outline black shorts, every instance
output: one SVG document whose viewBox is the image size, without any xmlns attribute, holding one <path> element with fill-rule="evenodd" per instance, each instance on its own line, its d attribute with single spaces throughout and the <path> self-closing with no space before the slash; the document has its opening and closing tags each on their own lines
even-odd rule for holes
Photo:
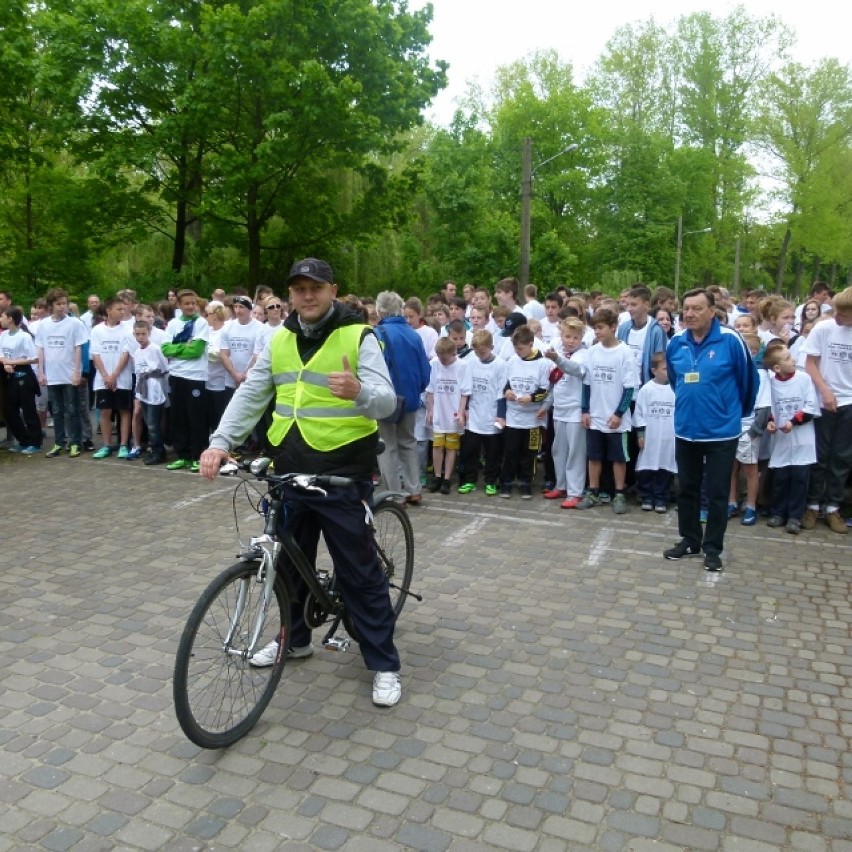
<svg viewBox="0 0 852 852">
<path fill-rule="evenodd" d="M 96 406 L 98 410 L 129 411 L 133 408 L 133 390 L 119 389 L 114 390 L 106 389 L 100 389 L 96 391 Z"/>
<path fill-rule="evenodd" d="M 587 458 L 591 461 L 602 461 L 606 460 L 617 463 L 625 463 L 630 460 L 627 445 L 628 432 L 612 433 L 607 433 L 592 429 L 587 431 Z"/>
</svg>

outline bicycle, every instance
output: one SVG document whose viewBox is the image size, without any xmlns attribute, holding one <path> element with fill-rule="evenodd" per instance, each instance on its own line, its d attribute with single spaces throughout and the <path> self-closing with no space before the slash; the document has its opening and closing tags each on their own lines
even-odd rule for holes
<svg viewBox="0 0 852 852">
<path fill-rule="evenodd" d="M 309 589 L 303 613 L 308 627 L 314 630 L 331 623 L 321 645 L 328 650 L 346 651 L 351 639 L 335 635 L 341 623 L 353 641 L 359 638 L 336 585 L 333 567 L 329 564 L 312 565 L 282 520 L 285 510 L 285 485 L 305 493 L 326 494 L 326 487 L 351 487 L 353 480 L 336 476 L 289 473 L 279 475 L 269 472 L 271 459 L 259 458 L 247 465 L 231 465 L 231 472 L 247 469 L 257 481 L 267 484 L 267 490 L 253 507 L 266 518 L 262 535 L 251 538 L 235 563 L 223 571 L 207 586 L 189 616 L 178 645 L 173 678 L 173 697 L 177 719 L 185 735 L 200 748 L 226 748 L 247 734 L 259 719 L 276 691 L 287 655 L 294 570 Z M 376 494 L 371 521 L 379 564 L 388 577 L 393 611 L 398 617 L 409 595 L 420 601 L 421 597 L 410 590 L 414 558 L 414 541 L 410 520 L 395 491 Z M 271 618 L 280 649 L 272 667 L 256 668 L 248 662 L 263 642 Z M 235 522 L 238 491 L 249 488 L 250 479 L 242 477 L 234 492 Z M 283 560 L 290 570 L 278 570 Z"/>
</svg>

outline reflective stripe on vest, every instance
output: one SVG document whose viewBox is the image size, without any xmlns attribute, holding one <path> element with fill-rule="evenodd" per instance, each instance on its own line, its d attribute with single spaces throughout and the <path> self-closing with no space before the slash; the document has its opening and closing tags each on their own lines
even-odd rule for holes
<svg viewBox="0 0 852 852">
<path fill-rule="evenodd" d="M 367 326 L 359 324 L 341 327 L 333 331 L 305 365 L 297 370 L 292 370 L 293 365 L 301 364 L 296 335 L 287 330 L 275 335 L 270 342 L 271 371 L 276 388 L 276 402 L 268 437 L 273 446 L 279 445 L 295 423 L 306 444 L 320 452 L 331 451 L 377 431 L 376 421 L 364 417 L 355 409 L 354 402 L 336 397 L 328 389 L 328 373 L 342 370 L 342 359 L 345 354 L 353 370 L 357 370 L 358 358 L 363 331 Z"/>
</svg>

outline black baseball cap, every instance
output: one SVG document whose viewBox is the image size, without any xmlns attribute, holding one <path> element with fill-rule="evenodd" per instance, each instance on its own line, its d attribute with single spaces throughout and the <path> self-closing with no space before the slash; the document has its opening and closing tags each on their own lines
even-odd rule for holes
<svg viewBox="0 0 852 852">
<path fill-rule="evenodd" d="M 287 281 L 288 286 L 293 279 L 300 277 L 305 277 L 318 282 L 333 284 L 334 282 L 333 271 L 330 265 L 325 261 L 315 258 L 310 257 L 298 261 L 292 265 Z"/>
<path fill-rule="evenodd" d="M 512 312 L 505 320 L 503 332 L 503 337 L 511 337 L 514 331 L 520 326 L 527 324 L 527 317 L 521 312 Z"/>
</svg>

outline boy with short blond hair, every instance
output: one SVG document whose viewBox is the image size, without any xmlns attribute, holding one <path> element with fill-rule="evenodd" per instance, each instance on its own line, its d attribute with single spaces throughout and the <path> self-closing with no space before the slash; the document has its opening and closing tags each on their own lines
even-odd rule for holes
<svg viewBox="0 0 852 852">
<path fill-rule="evenodd" d="M 436 357 L 431 361 L 431 376 L 426 392 L 426 426 L 433 429 L 433 464 L 434 478 L 428 489 L 433 493 L 439 491 L 443 494 L 449 494 L 451 478 L 467 417 L 468 402 L 471 392 L 471 380 L 467 360 L 460 359 L 456 353 L 456 344 L 448 337 L 442 337 L 435 344 Z"/>
<path fill-rule="evenodd" d="M 484 467 L 485 495 L 492 496 L 497 495 L 502 453 L 502 431 L 496 423 L 498 403 L 502 396 L 506 381 L 506 363 L 494 355 L 492 334 L 486 330 L 479 330 L 473 333 L 472 346 L 475 357 L 467 359 L 471 375 L 471 391 L 468 408 L 467 428 L 462 436 L 459 460 L 459 494 L 468 494 L 475 491 L 479 472 L 480 458 L 484 456 Z"/>
<path fill-rule="evenodd" d="M 772 436 L 769 466 L 773 473 L 769 527 L 786 526 L 787 532 L 796 535 L 800 532 L 802 519 L 807 507 L 807 497 L 811 466 L 817 461 L 814 417 L 819 417 L 819 406 L 816 389 L 812 380 L 806 373 L 797 371 L 794 359 L 786 345 L 770 348 L 764 357 L 764 368 L 768 371 L 771 400 L 771 418 L 766 429 Z"/>
<path fill-rule="evenodd" d="M 561 322 L 561 345 L 557 351 L 554 340 L 544 356 L 556 364 L 556 368 L 551 374 L 552 391 L 549 398 L 552 405 L 554 433 L 551 449 L 555 475 L 554 488 L 543 493 L 545 499 L 562 499 L 561 507 L 565 509 L 576 508 L 582 499 L 586 480 L 586 432 L 581 423 L 583 387 L 588 351 L 583 347 L 582 340 L 586 324 L 577 318 L 569 318 Z"/>
</svg>

